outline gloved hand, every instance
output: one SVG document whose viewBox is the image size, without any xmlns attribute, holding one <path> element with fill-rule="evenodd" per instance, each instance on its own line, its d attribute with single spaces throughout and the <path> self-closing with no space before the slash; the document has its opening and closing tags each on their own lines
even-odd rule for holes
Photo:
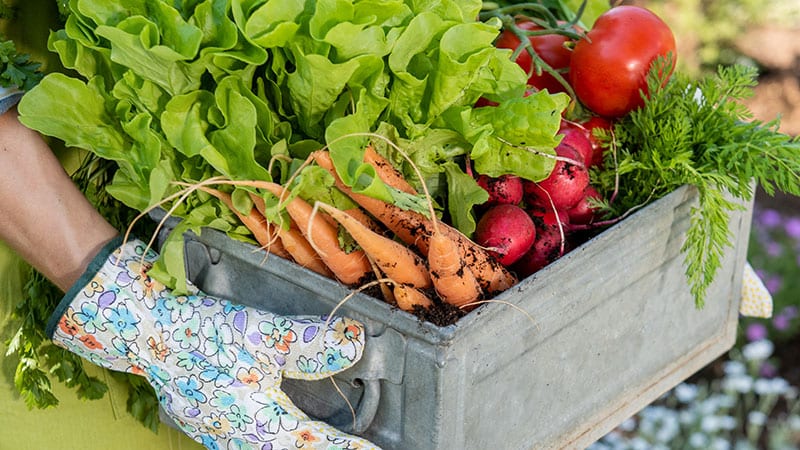
<svg viewBox="0 0 800 450">
<path fill-rule="evenodd" d="M 155 389 L 163 409 L 185 433 L 208 448 L 307 449 L 349 449 L 378 448 L 365 440 L 344 434 L 321 422 L 312 420 L 296 407 L 280 388 L 282 377 L 320 379 L 349 368 L 362 357 L 365 336 L 363 326 L 355 320 L 334 317 L 326 328 L 323 317 L 284 317 L 202 294 L 178 296 L 145 274 L 157 255 L 136 239 L 121 246 L 119 238 L 106 246 L 90 265 L 83 277 L 65 296 L 47 327 L 48 335 L 58 344 L 100 366 L 145 376 Z"/>
</svg>

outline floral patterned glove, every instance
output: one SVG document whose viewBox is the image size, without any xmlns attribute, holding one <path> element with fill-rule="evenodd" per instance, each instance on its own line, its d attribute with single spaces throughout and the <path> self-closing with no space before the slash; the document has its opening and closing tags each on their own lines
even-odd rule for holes
<svg viewBox="0 0 800 450">
<path fill-rule="evenodd" d="M 82 278 L 67 294 L 49 321 L 47 332 L 56 343 L 100 366 L 145 376 L 155 389 L 163 409 L 187 435 L 211 449 L 349 449 L 378 448 L 364 440 L 344 434 L 322 422 L 310 420 L 280 389 L 282 377 L 320 379 L 349 368 L 361 358 L 364 344 L 364 329 L 360 323 L 344 318 L 332 318 L 327 326 L 322 317 L 285 317 L 243 306 L 199 293 L 178 296 L 145 274 L 156 257 L 140 240 L 130 241 L 121 246 L 117 239 L 101 251 Z"/>
</svg>

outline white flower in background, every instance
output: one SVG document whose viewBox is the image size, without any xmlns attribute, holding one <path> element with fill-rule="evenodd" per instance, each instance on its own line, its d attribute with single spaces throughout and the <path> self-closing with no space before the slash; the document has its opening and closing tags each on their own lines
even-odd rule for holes
<svg viewBox="0 0 800 450">
<path fill-rule="evenodd" d="M 721 393 L 713 396 L 717 402 L 719 409 L 731 409 L 737 404 L 738 400 L 736 397 L 727 393 Z"/>
<path fill-rule="evenodd" d="M 742 354 L 747 361 L 761 361 L 765 360 L 771 356 L 774 350 L 774 345 L 769 339 L 763 339 L 746 344 L 742 349 Z"/>
<path fill-rule="evenodd" d="M 797 387 L 791 386 L 790 385 L 784 393 L 783 392 L 783 397 L 787 400 L 794 400 L 798 398 L 798 391 Z"/>
<path fill-rule="evenodd" d="M 633 450 L 651 450 L 652 446 L 648 441 L 640 437 L 636 437 L 630 441 L 630 448 Z"/>
<path fill-rule="evenodd" d="M 676 413 L 669 411 L 672 413 L 664 416 L 661 422 L 661 428 L 656 432 L 655 437 L 656 441 L 662 443 L 670 443 L 680 432 L 680 427 Z"/>
<path fill-rule="evenodd" d="M 675 387 L 674 392 L 676 398 L 682 403 L 690 403 L 696 399 L 698 395 L 699 389 L 696 385 L 687 383 L 682 383 Z"/>
<path fill-rule="evenodd" d="M 636 420 L 633 418 L 628 418 L 619 425 L 618 428 L 622 431 L 633 431 L 636 427 Z"/>
<path fill-rule="evenodd" d="M 679 412 L 679 422 L 684 425 L 689 425 L 695 423 L 699 419 L 698 415 L 695 410 L 691 409 L 686 409 L 688 410 L 683 410 Z"/>
<path fill-rule="evenodd" d="M 618 432 L 617 431 L 613 431 L 608 434 L 608 436 L 607 443 L 612 444 L 617 443 L 621 443 L 623 439 L 622 435 Z"/>
<path fill-rule="evenodd" d="M 734 376 L 739 375 L 743 375 L 747 373 L 747 368 L 742 362 L 734 360 L 728 360 L 723 365 L 723 370 L 726 375 L 730 375 Z"/>
<path fill-rule="evenodd" d="M 722 429 L 722 421 L 720 416 L 713 415 L 709 415 L 702 418 L 700 425 L 702 431 L 710 434 L 714 434 Z"/>
<path fill-rule="evenodd" d="M 736 403 L 737 399 L 733 396 L 726 393 L 722 393 L 716 394 L 710 396 L 696 405 L 696 413 L 703 416 L 715 414 L 721 410 L 726 410 L 732 408 Z"/>
<path fill-rule="evenodd" d="M 704 433 L 698 432 L 693 432 L 690 436 L 688 442 L 691 447 L 701 449 L 707 449 L 709 446 L 709 442 L 710 440 L 708 435 Z"/>
<path fill-rule="evenodd" d="M 656 430 L 656 421 L 651 418 L 642 416 L 640 420 L 638 428 L 639 433 L 650 436 L 654 434 Z M 644 413 L 644 411 L 641 412 Z"/>
<path fill-rule="evenodd" d="M 751 392 L 754 383 L 753 378 L 747 375 L 738 375 L 736 376 L 730 376 L 725 378 L 722 383 L 723 387 L 726 391 L 733 391 L 741 393 L 746 393 Z"/>
<path fill-rule="evenodd" d="M 668 408 L 661 406 L 651 406 L 646 408 L 646 409 L 642 411 L 642 417 L 651 420 L 655 421 L 662 420 L 669 412 Z"/>
<path fill-rule="evenodd" d="M 669 412 L 668 409 L 662 406 L 649 406 L 640 412 L 640 421 L 639 428 L 644 435 L 652 436 L 656 435 L 661 424 Z"/>
<path fill-rule="evenodd" d="M 768 418 L 767 415 L 760 411 L 752 411 L 748 413 L 748 422 L 754 425 L 760 426 L 764 426 L 767 422 Z"/>
<path fill-rule="evenodd" d="M 715 414 L 719 408 L 719 403 L 714 397 L 710 397 L 702 402 L 697 406 L 697 413 L 701 416 L 705 416 Z"/>
<path fill-rule="evenodd" d="M 731 446 L 729 442 L 725 439 L 718 437 L 716 437 L 712 442 L 710 448 L 712 450 L 730 450 Z"/>
<path fill-rule="evenodd" d="M 769 379 L 759 378 L 755 380 L 753 387 L 754 392 L 760 395 L 767 395 L 771 394 L 771 384 Z"/>
<path fill-rule="evenodd" d="M 734 430 L 737 426 L 737 421 L 735 417 L 727 415 L 723 416 L 719 416 L 719 428 L 723 430 Z"/>
<path fill-rule="evenodd" d="M 787 393 L 790 388 L 789 384 L 785 379 L 778 377 L 769 379 L 760 378 L 755 381 L 754 386 L 754 392 L 760 395 L 781 395 Z"/>
<path fill-rule="evenodd" d="M 796 431 L 800 431 L 800 417 L 795 415 L 793 415 L 789 417 L 788 421 L 787 421 L 791 430 Z"/>
</svg>

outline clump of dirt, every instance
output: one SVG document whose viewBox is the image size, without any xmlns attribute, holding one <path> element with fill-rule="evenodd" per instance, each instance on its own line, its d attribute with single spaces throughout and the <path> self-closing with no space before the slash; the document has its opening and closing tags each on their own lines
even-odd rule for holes
<svg viewBox="0 0 800 450">
<path fill-rule="evenodd" d="M 439 327 L 445 327 L 454 324 L 468 312 L 455 306 L 442 301 L 436 295 L 434 290 L 430 289 L 424 293 L 433 301 L 432 305 L 427 308 L 415 304 L 413 311 L 408 311 L 415 316 L 422 322 L 429 322 Z M 387 300 L 383 294 L 379 286 L 375 285 L 368 288 L 364 289 L 363 293 L 381 301 L 386 302 L 395 307 L 399 308 L 395 302 Z"/>
<path fill-rule="evenodd" d="M 429 322 L 437 326 L 442 327 L 448 326 L 455 323 L 467 313 L 465 311 L 455 306 L 439 301 L 435 301 L 431 307 L 427 308 L 416 306 L 413 314 L 420 318 L 420 320 Z"/>
</svg>

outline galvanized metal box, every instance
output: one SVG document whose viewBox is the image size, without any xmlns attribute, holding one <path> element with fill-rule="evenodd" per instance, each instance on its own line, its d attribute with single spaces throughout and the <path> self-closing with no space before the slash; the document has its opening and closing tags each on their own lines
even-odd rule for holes
<svg viewBox="0 0 800 450">
<path fill-rule="evenodd" d="M 336 312 L 364 321 L 369 335 L 364 357 L 355 367 L 336 377 L 337 384 L 355 408 L 355 417 L 330 380 L 313 382 L 284 380 L 284 390 L 309 414 L 367 438 L 387 449 L 422 450 L 583 448 L 729 349 L 735 342 L 742 273 L 746 255 L 753 204 L 732 215 L 730 227 L 734 236 L 703 309 L 696 309 L 685 278 L 681 248 L 689 222 L 690 209 L 698 203 L 696 190 L 684 186 L 624 220 L 496 298 L 513 304 L 528 314 L 502 303 L 484 304 L 451 326 L 437 327 L 362 293 L 350 299 Z M 265 260 L 263 253 L 211 230 L 186 237 L 187 275 L 204 291 L 283 314 L 328 314 L 350 291 L 341 285 L 276 257 Z"/>
</svg>

